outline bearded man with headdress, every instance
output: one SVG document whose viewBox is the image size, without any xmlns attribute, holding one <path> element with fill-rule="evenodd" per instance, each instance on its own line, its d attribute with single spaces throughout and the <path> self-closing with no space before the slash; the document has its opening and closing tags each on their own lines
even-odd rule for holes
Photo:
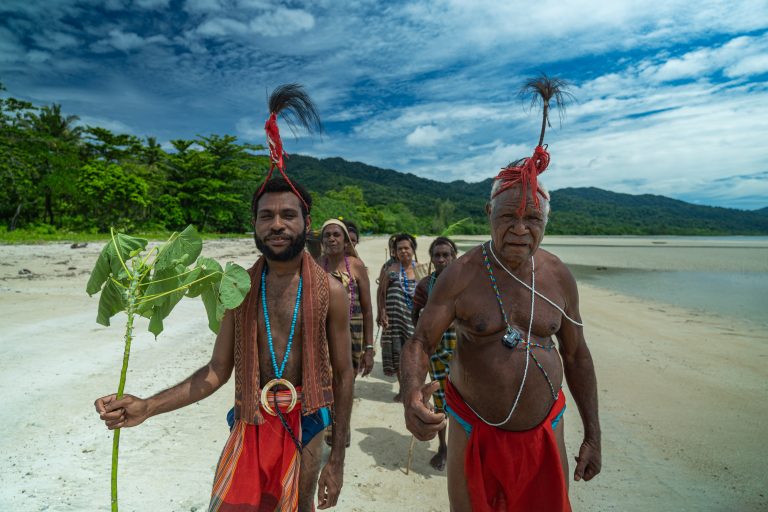
<svg viewBox="0 0 768 512">
<path fill-rule="evenodd" d="M 470 251 L 449 266 L 437 280 L 411 340 L 404 347 L 401 360 L 406 426 L 420 440 L 430 440 L 450 421 L 448 448 L 448 488 L 452 512 L 527 511 L 559 512 L 571 510 L 568 494 L 568 464 L 563 436 L 565 401 L 562 385 L 564 375 L 580 413 L 585 433 L 576 461 L 574 480 L 591 480 L 601 469 L 601 434 L 599 421 L 596 378 L 592 359 L 583 334 L 576 282 L 567 267 L 554 255 L 539 248 L 549 214 L 549 195 L 536 178 L 549 164 L 549 154 L 542 142 L 551 100 L 562 106 L 564 81 L 543 76 L 526 84 L 544 104 L 541 137 L 532 157 L 512 163 L 496 176 L 486 209 L 491 229 L 491 240 Z M 429 358 L 452 322 L 457 332 L 457 345 L 446 386 L 446 415 L 432 411 L 426 404 L 438 383 L 424 384 Z"/>
<path fill-rule="evenodd" d="M 345 445 L 349 423 L 354 375 L 350 353 L 349 308 L 346 290 L 304 251 L 305 239 L 311 225 L 311 196 L 296 182 L 290 180 L 284 170 L 284 154 L 277 124 L 277 115 L 300 122 L 307 129 L 320 129 L 318 113 L 301 86 L 291 83 L 277 88 L 269 98 L 270 117 L 265 126 L 272 164 L 268 176 L 253 197 L 252 206 L 255 243 L 262 255 L 250 270 L 251 289 L 240 307 L 225 313 L 210 362 L 182 382 L 145 400 L 127 394 L 119 401 L 113 394 L 96 400 L 96 409 L 110 429 L 136 426 L 152 416 L 199 402 L 217 390 L 235 373 L 234 407 L 229 416 L 231 432 L 217 466 L 209 511 L 312 511 L 314 488 L 318 486 L 318 509 L 335 507 L 342 486 Z M 320 433 L 334 415 L 334 433 L 331 451 L 323 471 L 319 472 L 322 449 Z M 270 179 L 275 167 L 282 176 Z"/>
</svg>

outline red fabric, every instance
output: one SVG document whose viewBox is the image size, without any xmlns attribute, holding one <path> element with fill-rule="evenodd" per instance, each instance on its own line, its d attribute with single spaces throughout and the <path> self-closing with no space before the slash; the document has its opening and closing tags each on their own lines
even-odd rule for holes
<svg viewBox="0 0 768 512">
<path fill-rule="evenodd" d="M 517 432 L 508 431 L 487 425 L 472 412 L 448 378 L 445 391 L 448 405 L 454 412 L 472 426 L 465 454 L 465 473 L 473 512 L 531 511 L 544 512 L 571 512 L 559 452 L 551 423 L 565 405 L 564 393 L 560 393 L 548 416 L 542 423 L 530 430 Z"/>
<path fill-rule="evenodd" d="M 530 188 L 535 206 L 539 207 L 538 193 L 544 193 L 538 186 L 537 176 L 545 171 L 550 161 L 550 155 L 543 146 L 537 146 L 532 157 L 526 158 L 522 164 L 514 167 L 510 166 L 502 169 L 495 179 L 502 182 L 492 197 L 495 197 L 504 191 L 520 184 L 522 188 L 522 196 L 521 203 L 518 209 L 518 215 L 523 215 L 525 208 L 528 188 Z"/>
<path fill-rule="evenodd" d="M 289 156 L 284 151 L 277 121 L 277 114 L 273 112 L 265 123 L 265 129 L 270 155 L 270 169 L 262 185 L 259 190 L 259 195 L 264 188 L 271 177 L 276 166 L 280 173 L 290 186 L 293 192 L 300 200 L 309 212 L 309 206 L 298 192 L 285 172 L 284 156 Z"/>
<path fill-rule="evenodd" d="M 301 456 L 291 438 L 278 417 L 264 413 L 265 422 L 260 425 L 247 424 L 239 419 L 233 428 L 220 460 L 214 483 L 210 510 L 217 512 L 273 512 L 278 511 L 295 512 L 298 508 L 299 480 Z M 278 391 L 278 402 L 284 417 L 295 434 L 301 439 L 301 405 L 297 405 L 290 413 L 286 412 L 290 394 L 285 391 Z M 276 406 L 270 392 L 270 404 L 274 410 Z"/>
<path fill-rule="evenodd" d="M 284 152 L 277 122 L 277 114 L 272 112 L 265 124 L 265 130 L 267 137 L 267 141 L 270 153 L 270 158 L 272 167 L 276 166 L 280 171 L 284 171 L 284 163 L 283 158 Z"/>
</svg>

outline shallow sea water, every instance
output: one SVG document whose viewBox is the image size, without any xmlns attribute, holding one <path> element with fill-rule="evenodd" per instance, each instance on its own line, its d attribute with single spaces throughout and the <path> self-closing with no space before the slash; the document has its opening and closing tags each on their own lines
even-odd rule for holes
<svg viewBox="0 0 768 512">
<path fill-rule="evenodd" d="M 542 247 L 558 256 L 571 269 L 577 281 L 663 304 L 670 304 L 704 313 L 723 315 L 768 326 L 768 237 L 571 237 L 549 236 L 544 239 Z M 483 237 L 459 240 L 459 248 L 463 253 L 481 242 Z"/>
</svg>

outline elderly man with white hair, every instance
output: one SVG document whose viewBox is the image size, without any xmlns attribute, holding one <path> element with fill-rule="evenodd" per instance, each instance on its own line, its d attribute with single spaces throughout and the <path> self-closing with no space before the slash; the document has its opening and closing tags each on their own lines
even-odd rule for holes
<svg viewBox="0 0 768 512">
<path fill-rule="evenodd" d="M 595 371 L 581 323 L 577 285 L 570 271 L 556 256 L 540 248 L 549 214 L 549 196 L 536 177 L 546 168 L 550 157 L 540 140 L 532 157 L 509 164 L 495 179 L 490 200 L 486 207 L 491 229 L 491 240 L 467 252 L 440 275 L 411 339 L 403 349 L 401 364 L 403 375 L 403 399 L 407 428 L 420 440 L 432 439 L 449 421 L 448 460 L 448 485 L 451 511 L 571 511 L 568 495 L 568 464 L 563 436 L 565 401 L 562 385 L 564 376 L 583 422 L 584 437 L 576 458 L 574 480 L 590 480 L 601 470 L 601 439 Z M 446 389 L 446 416 L 435 412 L 426 404 L 437 383 L 424 384 L 429 357 L 452 322 L 456 328 L 457 344 Z"/>
</svg>

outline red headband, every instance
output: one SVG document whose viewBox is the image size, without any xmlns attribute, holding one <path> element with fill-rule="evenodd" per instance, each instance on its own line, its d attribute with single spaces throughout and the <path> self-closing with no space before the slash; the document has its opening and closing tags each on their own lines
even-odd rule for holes
<svg viewBox="0 0 768 512">
<path fill-rule="evenodd" d="M 502 169 L 494 180 L 499 180 L 500 184 L 492 198 L 497 196 L 506 190 L 520 184 L 522 189 L 521 203 L 517 211 L 518 215 L 522 216 L 525 210 L 528 186 L 532 193 L 534 205 L 538 208 L 539 206 L 538 193 L 541 192 L 546 198 L 546 193 L 538 187 L 537 176 L 546 170 L 551 157 L 544 146 L 537 146 L 532 157 L 525 159 L 521 165 L 517 166 L 508 166 Z"/>
<path fill-rule="evenodd" d="M 309 212 L 309 206 L 290 180 L 285 172 L 285 166 L 283 156 L 289 156 L 284 152 L 277 121 L 277 114 L 273 111 L 265 124 L 265 129 L 270 156 L 270 169 L 257 195 L 261 194 L 272 175 L 274 169 L 277 168 L 282 176 L 289 185 L 294 194 L 298 197 L 304 206 L 307 212 Z"/>
</svg>

